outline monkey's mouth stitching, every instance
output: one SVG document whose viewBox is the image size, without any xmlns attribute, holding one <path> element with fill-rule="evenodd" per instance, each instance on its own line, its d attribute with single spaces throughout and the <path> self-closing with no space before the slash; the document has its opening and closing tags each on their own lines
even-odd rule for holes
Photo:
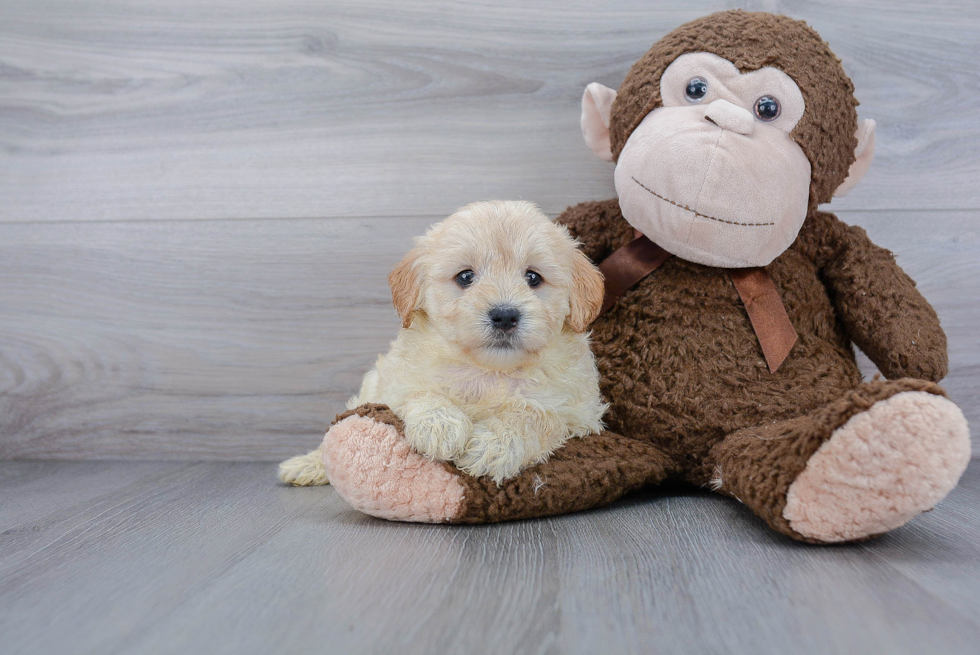
<svg viewBox="0 0 980 655">
<path fill-rule="evenodd" d="M 774 226 L 775 222 L 755 223 L 744 223 L 716 218 L 708 215 L 702 214 L 684 205 L 679 204 L 655 192 L 646 186 L 634 177 L 631 177 L 633 181 L 642 188 L 654 196 L 672 205 L 690 212 L 694 214 L 695 218 L 702 217 L 715 221 L 727 224 L 742 226 Z"/>
</svg>

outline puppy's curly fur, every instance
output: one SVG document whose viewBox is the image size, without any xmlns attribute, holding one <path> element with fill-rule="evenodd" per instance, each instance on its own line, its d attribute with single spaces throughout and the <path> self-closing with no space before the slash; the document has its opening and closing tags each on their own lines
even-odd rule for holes
<svg viewBox="0 0 980 655">
<path fill-rule="evenodd" d="M 394 304 L 404 326 L 389 350 L 365 376 L 359 393 L 348 402 L 349 409 L 367 403 L 387 404 L 405 423 L 405 437 L 415 450 L 434 459 L 450 461 L 472 476 L 488 476 L 498 483 L 531 464 L 543 461 L 569 438 L 598 433 L 605 408 L 598 388 L 598 374 L 585 330 L 599 312 L 603 296 L 603 278 L 563 227 L 554 224 L 531 203 L 516 200 L 472 203 L 428 230 L 389 276 Z M 279 477 L 294 485 L 327 483 L 319 451 L 283 462 Z M 503 308 L 520 317 L 506 330 L 494 325 L 492 313 Z"/>
</svg>

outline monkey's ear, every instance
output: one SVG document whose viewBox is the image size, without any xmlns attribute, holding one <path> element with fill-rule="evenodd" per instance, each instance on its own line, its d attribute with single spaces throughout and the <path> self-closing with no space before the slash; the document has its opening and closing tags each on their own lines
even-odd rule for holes
<svg viewBox="0 0 980 655">
<path fill-rule="evenodd" d="M 859 183 L 869 169 L 874 157 L 875 143 L 875 121 L 871 119 L 863 119 L 859 123 L 856 135 L 858 142 L 855 152 L 855 161 L 850 165 L 848 176 L 842 184 L 834 191 L 834 197 L 843 197 Z"/>
<path fill-rule="evenodd" d="M 413 248 L 391 272 L 388 277 L 388 281 L 392 296 L 394 306 L 402 322 L 402 328 L 407 328 L 411 325 L 413 312 L 419 308 L 421 299 L 421 289 L 415 265 L 420 255 L 418 248 Z"/>
<path fill-rule="evenodd" d="M 575 332 L 584 332 L 600 313 L 604 298 L 604 277 L 583 252 L 576 250 L 574 257 L 574 268 L 572 278 L 572 288 L 570 296 L 570 307 L 569 324 Z"/>
<path fill-rule="evenodd" d="M 616 91 L 596 82 L 588 84 L 582 97 L 581 127 L 584 138 L 588 146 L 602 159 L 606 161 L 613 161 L 609 130 L 612 105 L 617 95 Z"/>
</svg>

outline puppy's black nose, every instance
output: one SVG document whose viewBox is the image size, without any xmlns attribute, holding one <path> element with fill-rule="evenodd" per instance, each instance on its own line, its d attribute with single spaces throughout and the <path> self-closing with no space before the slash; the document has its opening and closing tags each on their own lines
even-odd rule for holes
<svg viewBox="0 0 980 655">
<path fill-rule="evenodd" d="M 494 329 L 506 332 L 516 328 L 520 319 L 520 313 L 517 308 L 510 306 L 496 306 L 491 309 L 488 314 Z"/>
</svg>

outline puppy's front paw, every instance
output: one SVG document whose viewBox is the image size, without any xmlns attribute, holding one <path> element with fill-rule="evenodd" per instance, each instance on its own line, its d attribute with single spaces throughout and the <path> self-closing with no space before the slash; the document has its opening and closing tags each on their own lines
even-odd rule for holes
<svg viewBox="0 0 980 655">
<path fill-rule="evenodd" d="M 472 422 L 464 413 L 453 407 L 423 407 L 411 407 L 405 413 L 404 419 L 406 439 L 414 450 L 433 459 L 449 461 L 461 454 L 472 429 Z"/>
<path fill-rule="evenodd" d="M 527 445 L 523 437 L 518 432 L 499 420 L 492 419 L 475 425 L 464 452 L 455 462 L 460 469 L 474 477 L 489 476 L 499 485 L 502 481 L 517 474 L 524 465 L 527 452 Z"/>
</svg>

